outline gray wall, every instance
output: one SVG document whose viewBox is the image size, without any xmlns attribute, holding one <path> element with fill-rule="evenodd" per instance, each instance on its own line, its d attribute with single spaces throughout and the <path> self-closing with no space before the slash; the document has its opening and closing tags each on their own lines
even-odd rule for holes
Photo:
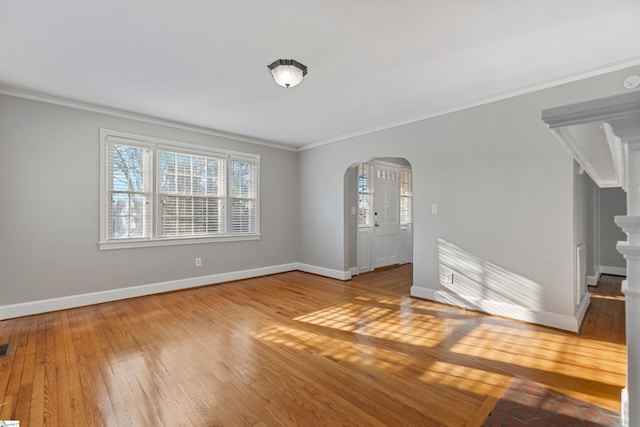
<svg viewBox="0 0 640 427">
<path fill-rule="evenodd" d="M 553 313 L 573 315 L 574 253 L 575 253 L 573 159 L 540 120 L 542 109 L 622 93 L 622 79 L 640 69 L 629 69 L 559 86 L 477 107 L 307 150 L 300 153 L 300 217 L 305 219 L 299 231 L 299 261 L 341 271 L 347 269 L 343 190 L 345 172 L 352 164 L 375 157 L 404 157 L 412 164 L 414 187 L 414 285 L 430 289 L 438 289 L 438 238 L 445 239 L 478 258 L 528 279 L 535 284 L 541 309 Z M 440 214 L 431 215 L 430 208 L 431 203 L 440 203 Z"/>
<path fill-rule="evenodd" d="M 598 216 L 599 210 L 599 189 L 592 179 L 585 174 L 586 180 L 586 214 L 587 228 L 586 232 L 587 248 L 587 276 L 592 276 L 595 280 L 595 276 L 599 270 L 599 222 Z"/>
<path fill-rule="evenodd" d="M 0 95 L 0 301 L 2 305 L 86 293 L 295 262 L 297 258 L 297 239 L 298 207 L 297 153 L 168 127 L 8 96 Z M 97 244 L 99 232 L 99 132 L 100 127 L 261 155 L 261 224 L 262 238 L 258 241 L 219 243 L 100 251 Z M 194 267 L 194 257 L 201 257 L 203 265 L 199 269 Z"/>
<path fill-rule="evenodd" d="M 576 240 L 572 159 L 539 119 L 542 109 L 622 93 L 621 80 L 640 69 L 636 67 L 480 106 L 297 153 L 174 128 L 3 95 L 0 99 L 0 296 L 3 305 L 297 262 L 343 271 L 350 266 L 348 223 L 350 216 L 346 215 L 345 173 L 351 165 L 374 158 L 402 157 L 411 163 L 414 182 L 414 285 L 438 290 L 438 239 L 443 239 L 480 260 L 527 279 L 545 311 L 573 315 L 574 245 Z M 97 244 L 99 233 L 99 127 L 262 155 L 261 156 L 261 240 L 253 241 L 99 251 Z M 430 204 L 439 202 L 440 214 L 431 215 Z M 203 267 L 195 269 L 194 257 L 202 257 Z"/>
<path fill-rule="evenodd" d="M 600 266 L 611 267 L 626 268 L 626 262 L 624 258 L 616 249 L 617 241 L 627 241 L 625 233 L 615 224 L 614 219 L 616 215 L 626 215 L 627 210 L 626 193 L 620 188 L 603 188 L 599 190 L 599 214 L 600 252 Z"/>
</svg>

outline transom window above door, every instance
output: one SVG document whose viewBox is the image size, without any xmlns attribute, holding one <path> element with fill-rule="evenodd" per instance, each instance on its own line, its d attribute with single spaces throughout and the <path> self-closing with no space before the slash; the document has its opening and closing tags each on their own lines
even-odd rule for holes
<svg viewBox="0 0 640 427">
<path fill-rule="evenodd" d="M 395 171 L 391 171 L 383 169 L 376 169 L 376 175 L 377 179 L 382 180 L 396 181 L 397 179 L 397 174 Z"/>
</svg>

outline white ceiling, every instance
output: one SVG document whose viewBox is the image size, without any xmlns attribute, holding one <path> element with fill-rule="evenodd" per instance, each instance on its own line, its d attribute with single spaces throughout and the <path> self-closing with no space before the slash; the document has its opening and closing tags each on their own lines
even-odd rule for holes
<svg viewBox="0 0 640 427">
<path fill-rule="evenodd" d="M 395 0 L 247 0 L 243 1 L 195 0 L 171 1 L 145 0 L 0 0 L 0 86 L 33 92 L 156 117 L 300 148 L 336 140 L 342 137 L 407 122 L 570 77 L 640 63 L 640 1 L 636 0 Z M 310 68 L 302 85 L 289 90 L 275 85 L 267 71 L 267 65 L 277 58 L 294 58 Z"/>
</svg>

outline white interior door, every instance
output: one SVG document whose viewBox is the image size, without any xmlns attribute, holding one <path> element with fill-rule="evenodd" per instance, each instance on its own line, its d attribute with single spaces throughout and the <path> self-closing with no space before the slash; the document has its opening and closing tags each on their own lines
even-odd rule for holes
<svg viewBox="0 0 640 427">
<path fill-rule="evenodd" d="M 378 268 L 400 263 L 399 262 L 400 218 L 399 199 L 399 170 L 382 166 L 377 166 L 376 171 L 374 202 L 374 219 L 373 242 L 374 268 Z"/>
</svg>

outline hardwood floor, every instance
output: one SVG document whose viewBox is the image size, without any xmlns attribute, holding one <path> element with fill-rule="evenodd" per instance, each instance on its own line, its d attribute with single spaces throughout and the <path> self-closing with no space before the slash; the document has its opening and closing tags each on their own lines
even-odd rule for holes
<svg viewBox="0 0 640 427">
<path fill-rule="evenodd" d="M 625 307 L 624 296 L 621 291 L 621 283 L 624 278 L 620 276 L 606 275 L 602 275 L 599 280 L 597 287 L 589 287 L 591 299 L 591 304 L 588 310 L 581 328 L 581 334 L 590 336 L 617 343 L 623 344 L 626 342 L 625 331 Z"/>
<path fill-rule="evenodd" d="M 625 380 L 624 316 L 616 298 L 594 298 L 581 335 L 526 324 L 408 297 L 412 265 L 362 275 L 346 282 L 295 272 L 3 321 L 0 325 L 0 342 L 12 341 L 11 353 L 0 360 L 0 419 L 18 419 L 26 426 L 55 425 L 64 426 L 159 426 L 386 425 L 454 426 L 480 425 L 513 377 L 531 380 L 558 391 L 618 411 L 620 392 Z"/>
</svg>

